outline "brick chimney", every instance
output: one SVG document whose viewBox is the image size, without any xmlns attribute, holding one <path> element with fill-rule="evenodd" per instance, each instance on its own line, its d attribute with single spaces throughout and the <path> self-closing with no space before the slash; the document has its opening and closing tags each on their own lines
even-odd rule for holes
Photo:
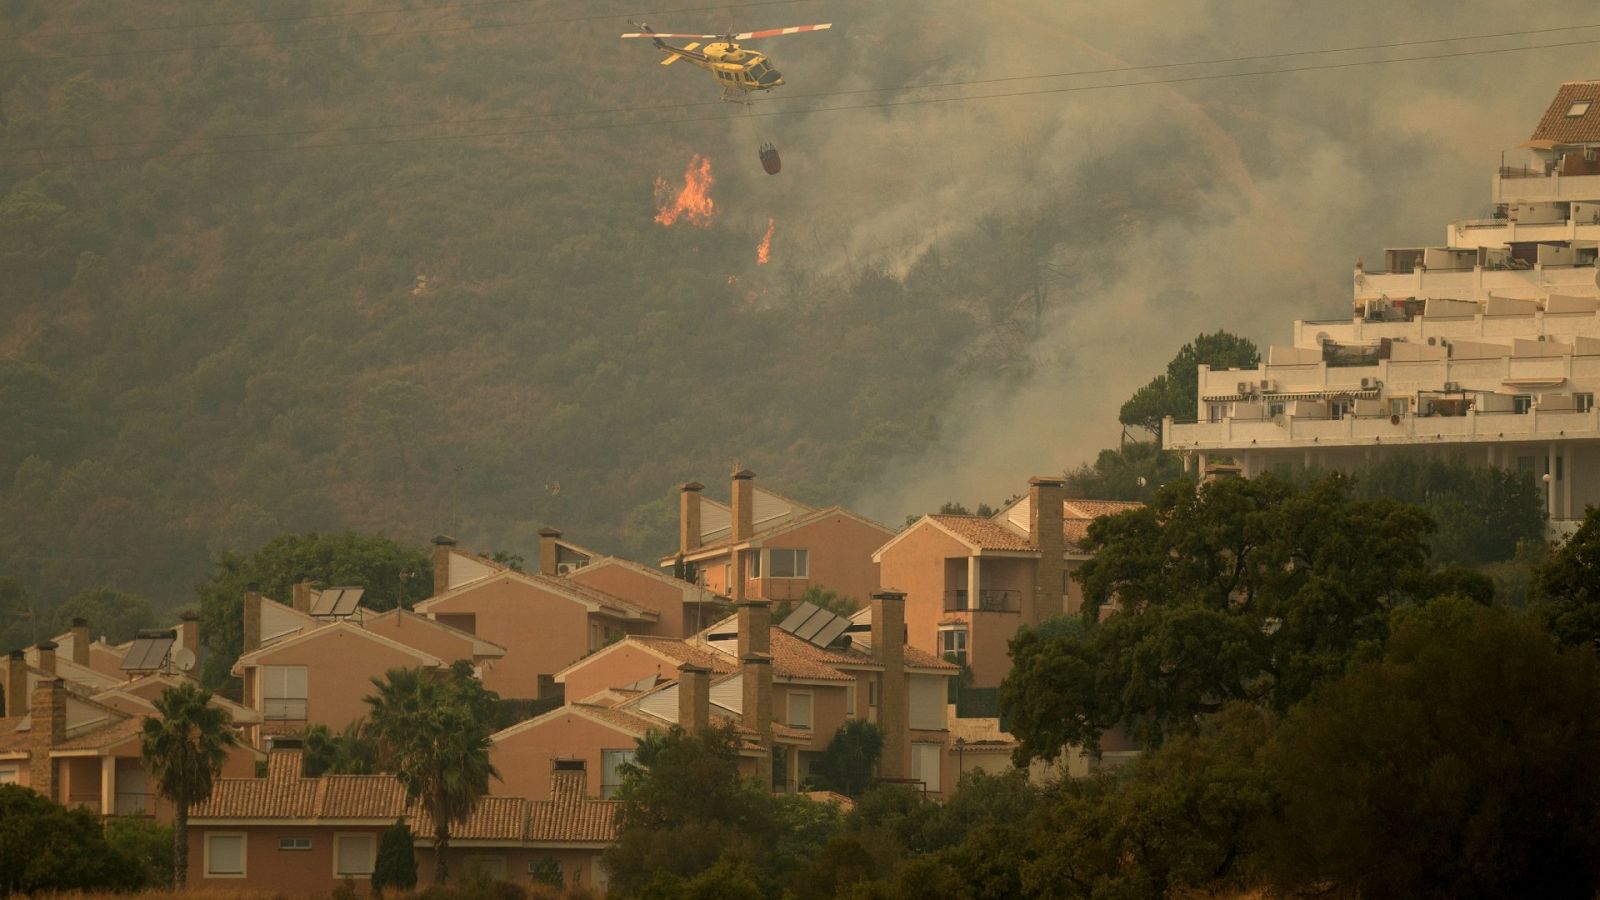
<svg viewBox="0 0 1600 900">
<path fill-rule="evenodd" d="M 292 605 L 294 609 L 300 612 L 309 614 L 311 608 L 313 589 L 313 579 L 308 575 L 303 573 L 296 576 L 292 589 Z"/>
<path fill-rule="evenodd" d="M 737 655 L 741 658 L 751 653 L 762 654 L 771 654 L 771 603 L 765 600 L 742 600 L 737 603 Z"/>
<path fill-rule="evenodd" d="M 48 678 L 54 678 L 56 674 L 56 651 L 58 646 L 55 642 L 46 640 L 37 645 L 38 656 L 37 667 Z"/>
<path fill-rule="evenodd" d="M 559 530 L 547 527 L 539 530 L 539 573 L 543 575 L 554 576 L 558 574 L 559 549 L 557 543 L 562 534 Z"/>
<path fill-rule="evenodd" d="M 680 535 L 679 554 L 689 554 L 701 546 L 702 523 L 701 506 L 701 493 L 705 486 L 697 481 L 690 481 L 680 486 Z"/>
<path fill-rule="evenodd" d="M 747 469 L 740 469 L 731 475 L 731 540 L 735 543 L 751 538 L 753 531 L 754 473 Z"/>
<path fill-rule="evenodd" d="M 40 682 L 33 692 L 31 710 L 31 729 L 28 741 L 31 750 L 30 787 L 47 798 L 56 799 L 54 762 L 50 756 L 50 750 L 65 741 L 66 723 L 65 682 L 58 677 Z"/>
<path fill-rule="evenodd" d="M 180 620 L 177 630 L 177 645 L 188 650 L 198 658 L 200 651 L 200 618 L 198 613 L 191 611 L 186 611 L 180 614 Z"/>
<path fill-rule="evenodd" d="M 20 649 L 15 649 L 10 652 L 7 662 L 5 689 L 5 705 L 4 716 L 19 716 L 29 714 L 31 702 L 28 689 L 28 667 L 24 651 Z"/>
<path fill-rule="evenodd" d="M 449 560 L 450 552 L 457 544 L 455 539 L 446 535 L 439 535 L 432 538 L 433 596 L 437 596 L 446 592 L 449 588 Z"/>
<path fill-rule="evenodd" d="M 243 630 L 242 653 L 249 653 L 261 647 L 261 617 L 263 597 L 258 584 L 253 582 L 246 586 L 242 607 Z"/>
<path fill-rule="evenodd" d="M 772 748 L 773 696 L 772 656 L 765 653 L 752 653 L 740 656 L 742 688 L 742 718 L 744 726 L 758 733 L 762 745 L 768 749 Z M 762 770 L 770 781 L 770 766 L 761 766 Z"/>
<path fill-rule="evenodd" d="M 1065 500 L 1064 480 L 1058 477 L 1036 476 L 1029 479 L 1030 497 L 1029 539 L 1041 553 L 1035 572 L 1033 615 L 1034 624 L 1065 613 L 1063 583 L 1065 568 L 1064 553 L 1065 549 L 1063 504 Z"/>
<path fill-rule="evenodd" d="M 686 663 L 679 666 L 679 683 L 678 687 L 679 709 L 678 724 L 687 731 L 697 734 L 707 731 L 710 724 L 710 687 L 711 669 Z"/>
<path fill-rule="evenodd" d="M 905 624 L 905 593 L 893 590 L 884 590 L 871 594 L 872 628 L 871 636 L 873 657 L 882 667 L 877 723 L 884 735 L 884 745 L 879 767 L 880 775 L 887 778 L 906 778 L 909 753 L 909 727 L 908 688 L 904 660 Z"/>
<path fill-rule="evenodd" d="M 71 658 L 73 662 L 85 667 L 89 666 L 90 632 L 87 620 L 81 617 L 74 617 L 71 621 L 70 633 L 72 637 Z"/>
</svg>

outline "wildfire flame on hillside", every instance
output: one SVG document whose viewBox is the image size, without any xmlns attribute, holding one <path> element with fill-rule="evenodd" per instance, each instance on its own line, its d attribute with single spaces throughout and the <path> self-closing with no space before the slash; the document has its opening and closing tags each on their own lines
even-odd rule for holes
<svg viewBox="0 0 1600 900">
<path fill-rule="evenodd" d="M 757 248 L 758 265 L 764 265 L 769 263 L 771 243 L 775 228 L 775 220 L 769 216 L 767 228 L 763 237 Z"/>
<path fill-rule="evenodd" d="M 681 191 L 660 203 L 655 221 L 665 226 L 671 226 L 681 218 L 698 227 L 709 227 L 716 214 L 716 208 L 709 192 L 714 183 L 710 160 L 695 154 L 691 159 L 684 173 L 685 185 Z M 665 179 L 657 178 L 655 187 L 658 198 L 669 193 L 671 189 Z"/>
</svg>

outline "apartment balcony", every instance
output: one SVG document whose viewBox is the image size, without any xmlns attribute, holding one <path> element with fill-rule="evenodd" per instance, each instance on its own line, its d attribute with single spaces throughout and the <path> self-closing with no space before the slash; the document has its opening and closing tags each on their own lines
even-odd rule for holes
<svg viewBox="0 0 1600 900">
<path fill-rule="evenodd" d="M 1230 418 L 1215 422 L 1178 423 L 1169 419 L 1164 430 L 1164 447 L 1169 450 L 1232 451 L 1359 446 L 1435 444 L 1480 444 L 1494 442 L 1553 442 L 1600 439 L 1600 408 L 1583 411 L 1542 412 L 1536 408 L 1524 413 L 1481 413 L 1471 409 L 1464 415 L 1346 417 L 1337 419 L 1284 416 L 1269 420 L 1235 420 Z"/>
<path fill-rule="evenodd" d="M 1600 200 L 1600 175 L 1584 175 L 1564 176 L 1557 172 L 1547 173 L 1541 169 L 1504 167 L 1499 170 L 1494 178 L 1492 189 L 1494 203 Z"/>
<path fill-rule="evenodd" d="M 944 612 L 965 611 L 1008 613 L 1021 613 L 1021 591 L 1009 589 L 981 589 L 977 591 L 976 602 L 972 604 L 969 590 L 946 590 L 944 600 Z"/>
<path fill-rule="evenodd" d="M 1387 339 L 1427 345 L 1428 341 L 1479 340 L 1503 342 L 1512 338 L 1536 339 L 1542 334 L 1568 343 L 1572 337 L 1600 337 L 1600 311 L 1543 312 L 1519 316 L 1419 316 L 1403 321 L 1383 321 L 1352 318 L 1333 320 L 1304 320 L 1295 322 L 1293 342 L 1296 347 L 1315 348 L 1323 338 L 1339 344 L 1375 343 Z"/>
<path fill-rule="evenodd" d="M 1392 272 L 1364 271 L 1357 274 L 1353 295 L 1356 300 L 1381 298 L 1428 297 L 1481 301 L 1487 300 L 1491 294 L 1500 298 L 1537 300 L 1556 294 L 1571 296 L 1596 296 L 1596 268 L 1592 265 L 1576 265 L 1542 264 L 1524 268 L 1459 267 L 1441 268 L 1418 267 L 1410 270 Z"/>
</svg>

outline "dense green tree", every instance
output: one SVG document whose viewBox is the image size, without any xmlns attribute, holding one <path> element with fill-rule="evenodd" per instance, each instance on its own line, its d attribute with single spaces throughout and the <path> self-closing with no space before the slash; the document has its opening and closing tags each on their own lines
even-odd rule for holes
<svg viewBox="0 0 1600 900">
<path fill-rule="evenodd" d="M 1121 408 L 1119 419 L 1126 426 L 1141 428 L 1156 436 L 1159 443 L 1162 418 L 1169 416 L 1180 421 L 1192 421 L 1195 416 L 1198 393 L 1198 365 L 1205 364 L 1214 368 L 1253 368 L 1260 364 L 1259 352 L 1253 342 L 1221 330 L 1212 334 L 1200 333 L 1193 342 L 1185 344 L 1167 366 L 1167 370 L 1139 389 Z"/>
<path fill-rule="evenodd" d="M 148 818 L 125 816 L 106 818 L 104 829 L 105 838 L 112 850 L 137 863 L 140 870 L 140 884 L 150 887 L 164 889 L 173 886 L 173 862 L 174 829 Z"/>
<path fill-rule="evenodd" d="M 390 670 L 383 679 L 372 679 L 377 692 L 368 696 L 370 732 L 377 740 L 386 769 L 393 771 L 406 789 L 408 798 L 427 813 L 433 824 L 435 883 L 442 884 L 448 880 L 448 853 L 451 828 L 468 820 L 498 774 L 487 756 L 496 694 L 484 689 L 472 673 L 470 662 L 461 661 L 442 672 L 420 668 Z"/>
<path fill-rule="evenodd" d="M 1268 760 L 1282 791 L 1282 816 L 1272 829 L 1270 866 L 1274 881 L 1285 890 L 1340 889 L 1365 897 L 1444 896 L 1462 898 L 1520 896 L 1590 898 L 1600 886 L 1600 747 L 1600 665 L 1590 647 L 1559 650 L 1536 623 L 1461 599 L 1445 598 L 1401 614 L 1381 660 L 1355 667 L 1344 679 L 1324 685 L 1288 715 Z"/>
<path fill-rule="evenodd" d="M 1579 529 L 1551 553 L 1547 559 L 1534 569 L 1534 590 L 1550 632 L 1564 644 L 1600 647 L 1600 508 L 1590 506 Z"/>
<path fill-rule="evenodd" d="M 27 896 L 79 891 L 132 891 L 155 885 L 140 860 L 116 843 L 108 842 L 97 817 L 85 808 L 69 810 L 32 790 L 14 785 L 0 785 L 0 896 Z M 165 850 L 171 853 L 170 841 Z"/>
<path fill-rule="evenodd" d="M 1080 632 L 1022 630 L 1012 644 L 1013 669 L 1000 690 L 1001 711 L 1020 740 L 1019 759 L 1052 758 L 1068 743 L 1096 749 L 1101 732 L 1119 723 L 1144 745 L 1157 746 L 1170 732 L 1194 729 L 1198 716 L 1215 711 L 1229 700 L 1247 700 L 1286 710 L 1319 681 L 1339 674 L 1351 660 L 1382 645 L 1390 609 L 1432 595 L 1439 587 L 1428 567 L 1425 540 L 1433 525 L 1422 510 L 1390 501 L 1352 498 L 1350 480 L 1336 474 L 1302 487 L 1265 474 L 1253 479 L 1224 479 L 1198 487 L 1184 479 L 1163 486 L 1149 506 L 1092 522 L 1084 546 L 1096 555 L 1074 575 L 1084 584 L 1086 627 Z M 1102 607 L 1114 599 L 1122 611 L 1099 622 Z"/>
<path fill-rule="evenodd" d="M 211 694 L 190 683 L 164 690 L 155 704 L 159 716 L 144 718 L 140 734 L 142 762 L 152 777 L 158 794 L 173 804 L 175 812 L 173 835 L 173 869 L 175 885 L 181 890 L 186 882 L 188 851 L 188 817 L 190 808 L 211 795 L 213 782 L 220 772 L 229 750 L 239 743 L 226 711 L 210 703 Z"/>
<path fill-rule="evenodd" d="M 402 892 L 409 891 L 415 887 L 418 879 L 413 834 L 404 819 L 397 819 L 395 823 L 384 831 L 379 844 L 370 883 L 373 894 L 379 896 L 391 889 Z"/>
<path fill-rule="evenodd" d="M 93 636 L 105 635 L 112 643 L 119 643 L 132 639 L 138 630 L 157 627 L 159 621 L 149 602 L 142 596 L 105 587 L 84 590 L 51 611 L 50 634 L 61 633 L 70 627 L 72 619 L 80 617 L 88 621 Z"/>
<path fill-rule="evenodd" d="M 730 728 L 715 728 L 692 734 L 676 727 L 640 739 L 635 760 L 625 770 L 619 800 L 617 841 L 604 855 L 613 889 L 625 895 L 675 896 L 706 879 L 719 880 L 740 872 L 740 880 L 754 872 L 762 889 L 775 886 L 778 872 L 799 866 L 791 847 L 786 847 L 785 824 L 803 821 L 801 809 L 782 810 L 779 802 L 754 779 L 741 777 L 738 771 L 739 736 Z M 812 835 L 802 843 L 814 849 L 826 842 L 813 825 L 795 836 Z"/>
<path fill-rule="evenodd" d="M 371 774 L 379 770 L 380 748 L 365 720 L 358 720 L 349 724 L 336 735 L 326 725 L 318 724 L 307 726 L 301 734 L 303 775 L 308 778 L 315 778 L 325 774 Z"/>
<path fill-rule="evenodd" d="M 1386 498 L 1424 508 L 1438 526 L 1428 541 L 1436 562 L 1475 565 L 1513 559 L 1520 545 L 1544 540 L 1543 491 L 1531 472 L 1474 465 L 1459 457 L 1451 458 L 1395 453 L 1354 473 L 1354 496 L 1376 499 Z"/>
<path fill-rule="evenodd" d="M 1182 460 L 1177 454 L 1162 450 L 1156 441 L 1129 441 L 1119 448 L 1102 450 L 1092 465 L 1086 464 L 1066 474 L 1066 486 L 1070 496 L 1091 499 L 1138 501 L 1148 502 L 1160 486 L 1183 475 Z"/>
<path fill-rule="evenodd" d="M 876 725 L 861 719 L 851 719 L 837 730 L 822 753 L 813 763 L 811 769 L 817 788 L 836 792 L 854 797 L 864 792 L 871 783 L 884 743 L 884 734 Z"/>
<path fill-rule="evenodd" d="M 381 611 L 400 606 L 408 608 L 432 592 L 431 554 L 419 547 L 407 546 L 385 537 L 347 531 L 335 533 L 280 534 L 249 555 L 225 551 L 216 561 L 211 576 L 196 588 L 200 603 L 202 636 L 210 652 L 203 677 L 208 685 L 222 684 L 242 646 L 242 598 L 247 585 L 257 583 L 267 597 L 288 603 L 295 581 L 303 575 L 323 586 L 358 585 L 366 590 L 361 601 L 366 608 Z"/>
</svg>

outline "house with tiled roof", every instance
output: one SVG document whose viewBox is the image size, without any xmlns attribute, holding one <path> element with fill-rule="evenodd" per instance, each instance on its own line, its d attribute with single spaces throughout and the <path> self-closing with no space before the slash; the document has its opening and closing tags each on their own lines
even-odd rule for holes
<svg viewBox="0 0 1600 900">
<path fill-rule="evenodd" d="M 725 503 L 704 496 L 704 484 L 689 481 L 680 487 L 680 534 L 678 551 L 660 558 L 661 569 L 680 574 L 735 602 L 744 599 L 791 600 L 800 598 L 811 586 L 825 588 L 860 603 L 880 586 L 878 566 L 871 556 L 873 550 L 894 534 L 894 530 L 839 506 L 816 508 L 756 485 L 754 473 L 742 468 L 730 477 L 730 500 Z"/>
<path fill-rule="evenodd" d="M 706 587 L 630 560 L 613 556 L 596 556 L 585 564 L 561 574 L 572 581 L 624 599 L 657 612 L 659 619 L 647 630 L 649 634 L 674 638 L 686 636 L 700 630 L 723 614 L 727 608 L 727 599 Z"/>
<path fill-rule="evenodd" d="M 30 788 L 65 806 L 86 808 L 100 815 L 154 815 L 163 820 L 170 819 L 172 810 L 156 796 L 140 757 L 139 733 L 146 713 L 125 711 L 117 704 L 88 697 L 59 678 L 37 682 L 24 709 L 20 690 L 11 695 L 5 717 L 0 717 L 0 784 L 16 784 Z M 243 774 L 252 771 L 257 757 L 246 747 L 231 750 L 223 767 L 226 774 Z M 8 680 L 20 679 L 25 660 L 19 651 L 8 657 Z"/>
<path fill-rule="evenodd" d="M 735 614 L 684 640 L 630 637 L 572 664 L 558 675 L 576 702 L 495 736 L 508 767 L 525 769 L 511 776 L 515 791 L 538 797 L 546 757 L 552 765 L 574 759 L 604 772 L 602 785 L 616 785 L 615 766 L 632 757 L 632 745 L 603 733 L 606 728 L 626 740 L 679 722 L 686 689 L 681 672 L 704 672 L 711 718 L 737 722 L 767 754 L 778 753 L 775 788 L 794 792 L 806 783 L 811 767 L 840 727 L 854 718 L 877 722 L 888 734 L 883 769 L 885 777 L 913 780 L 935 795 L 954 785 L 945 766 L 947 689 L 958 667 L 898 640 L 878 645 L 899 650 L 888 659 L 873 650 L 871 621 L 859 626 L 843 621 L 822 639 L 773 626 L 769 601 L 745 600 Z M 890 631 L 901 602 L 897 593 L 877 593 L 870 609 L 891 608 Z"/>
<path fill-rule="evenodd" d="M 188 884 L 233 890 L 255 888 L 291 896 L 326 895 L 348 880 L 363 893 L 374 867 L 382 832 L 398 820 L 405 820 L 415 837 L 420 883 L 431 882 L 434 867 L 433 824 L 424 811 L 408 801 L 402 784 L 392 775 L 328 775 L 304 778 L 300 752 L 280 750 L 271 753 L 265 777 L 230 777 L 217 780 L 211 797 L 190 812 Z M 589 798 L 584 771 L 561 771 L 552 778 L 546 799 L 534 801 L 521 797 L 499 795 L 484 798 L 467 821 L 452 827 L 448 857 L 449 869 L 458 876 L 480 875 L 491 880 L 530 883 L 532 874 L 558 870 L 565 885 L 604 892 L 606 877 L 598 856 L 615 837 L 615 803 Z"/>
<path fill-rule="evenodd" d="M 417 605 L 414 611 L 465 633 L 488 637 L 508 650 L 503 657 L 482 669 L 483 684 L 505 698 L 535 699 L 558 696 L 554 674 L 577 659 L 632 632 L 652 633 L 663 616 L 659 611 L 558 573 L 522 572 L 457 550 L 453 539 L 440 536 L 433 544 L 436 594 Z M 566 545 L 552 528 L 541 531 L 541 567 L 556 570 Z"/>
<path fill-rule="evenodd" d="M 874 552 L 885 582 L 905 591 L 909 644 L 927 653 L 958 658 L 971 670 L 974 688 L 996 688 L 1010 668 L 1008 645 L 1020 626 L 1036 624 L 1052 616 L 1076 613 L 1082 604 L 1081 587 L 1069 576 L 1090 557 L 1082 546 L 1089 524 L 1099 517 L 1139 507 L 1135 503 L 1066 499 L 1062 478 L 1041 476 L 1030 479 L 1030 490 L 991 516 L 927 514 Z"/>
</svg>

